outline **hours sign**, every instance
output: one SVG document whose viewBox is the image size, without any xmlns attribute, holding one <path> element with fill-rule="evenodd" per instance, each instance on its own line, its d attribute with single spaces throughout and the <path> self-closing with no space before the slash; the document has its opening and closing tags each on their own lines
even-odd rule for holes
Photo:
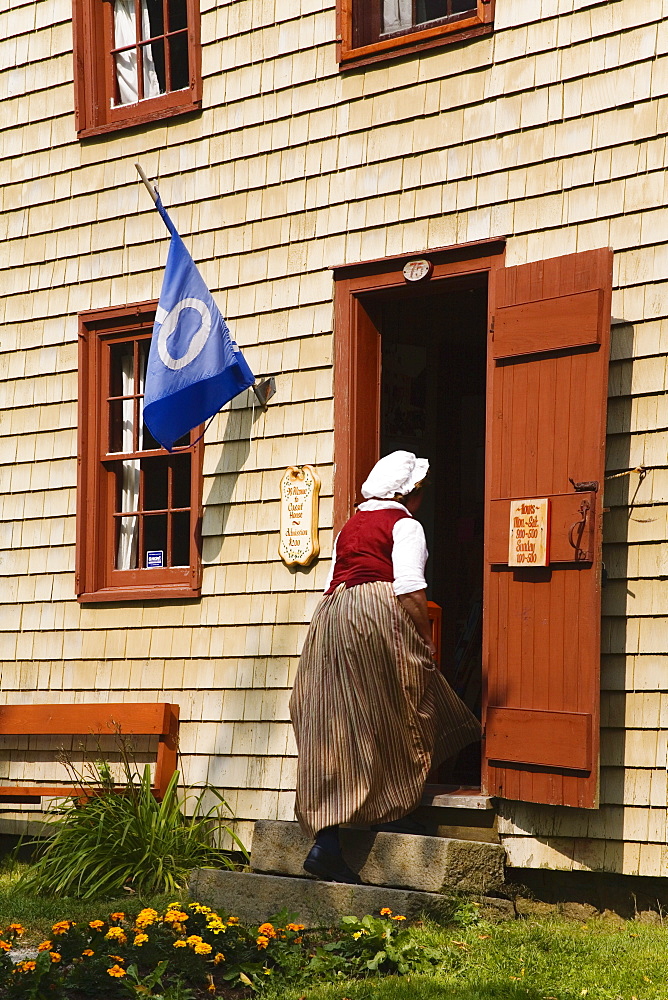
<svg viewBox="0 0 668 1000">
<path fill-rule="evenodd" d="M 550 503 L 549 499 L 512 500 L 510 504 L 509 549 L 508 565 L 528 567 L 537 566 L 547 566 L 549 562 L 549 521 Z"/>
<path fill-rule="evenodd" d="M 281 520 L 279 550 L 279 555 L 286 565 L 307 565 L 319 555 L 318 520 L 320 480 L 314 468 L 309 465 L 288 467 L 281 481 L 280 493 L 281 507 Z"/>
</svg>

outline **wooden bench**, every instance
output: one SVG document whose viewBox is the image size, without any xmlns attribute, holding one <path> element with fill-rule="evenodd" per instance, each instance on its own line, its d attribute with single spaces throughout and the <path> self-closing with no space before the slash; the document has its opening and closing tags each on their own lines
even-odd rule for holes
<svg viewBox="0 0 668 1000">
<path fill-rule="evenodd" d="M 123 737 L 137 735 L 158 736 L 159 740 L 152 792 L 159 799 L 163 798 L 168 784 L 176 768 L 179 718 L 179 706 L 166 703 L 116 703 L 112 704 L 87 703 L 81 704 L 0 705 L 0 735 L 43 736 L 53 735 L 70 736 L 112 736 L 118 733 Z M 90 798 L 90 789 L 70 785 L 17 785 L 0 786 L 0 798 L 24 801 L 38 801 L 43 797 L 59 797 Z"/>
</svg>

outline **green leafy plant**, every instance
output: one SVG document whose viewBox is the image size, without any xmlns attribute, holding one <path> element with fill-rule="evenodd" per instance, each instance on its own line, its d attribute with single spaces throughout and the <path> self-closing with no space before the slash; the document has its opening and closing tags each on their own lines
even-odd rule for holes
<svg viewBox="0 0 668 1000">
<path fill-rule="evenodd" d="M 123 887 L 144 893 L 176 892 L 183 887 L 191 869 L 202 866 L 233 868 L 237 866 L 229 853 L 216 846 L 228 834 L 246 863 L 249 857 L 239 838 L 226 826 L 223 813 L 229 808 L 219 792 L 210 786 L 180 795 L 178 787 L 179 772 L 174 773 L 160 802 L 152 795 L 149 765 L 139 774 L 127 746 L 122 744 L 123 783 L 115 785 L 108 763 L 99 760 L 91 774 L 74 774 L 75 782 L 91 793 L 85 804 L 69 800 L 54 811 L 57 817 L 46 825 L 46 843 L 38 841 L 37 861 L 25 872 L 20 882 L 21 890 L 48 895 L 67 895 L 88 899 L 113 894 Z M 206 810 L 204 802 L 212 794 L 218 801 Z"/>
</svg>

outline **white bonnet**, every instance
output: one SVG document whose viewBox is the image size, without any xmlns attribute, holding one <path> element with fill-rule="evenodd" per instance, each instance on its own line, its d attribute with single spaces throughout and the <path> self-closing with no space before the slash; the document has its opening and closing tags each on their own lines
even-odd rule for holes
<svg viewBox="0 0 668 1000">
<path fill-rule="evenodd" d="M 382 458 L 376 463 L 362 487 L 361 492 L 365 499 L 375 498 L 380 499 L 393 499 L 407 495 L 425 478 L 429 469 L 429 460 L 422 458 L 418 458 L 412 453 L 401 450 L 397 450 Z"/>
</svg>

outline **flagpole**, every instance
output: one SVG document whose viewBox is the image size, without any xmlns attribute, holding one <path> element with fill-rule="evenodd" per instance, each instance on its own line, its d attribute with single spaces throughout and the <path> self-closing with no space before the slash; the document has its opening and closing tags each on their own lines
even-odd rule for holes
<svg viewBox="0 0 668 1000">
<path fill-rule="evenodd" d="M 157 204 L 158 196 L 156 188 L 149 181 L 143 169 L 139 163 L 135 163 L 135 166 L 143 183 L 148 191 L 154 203 Z"/>
</svg>

